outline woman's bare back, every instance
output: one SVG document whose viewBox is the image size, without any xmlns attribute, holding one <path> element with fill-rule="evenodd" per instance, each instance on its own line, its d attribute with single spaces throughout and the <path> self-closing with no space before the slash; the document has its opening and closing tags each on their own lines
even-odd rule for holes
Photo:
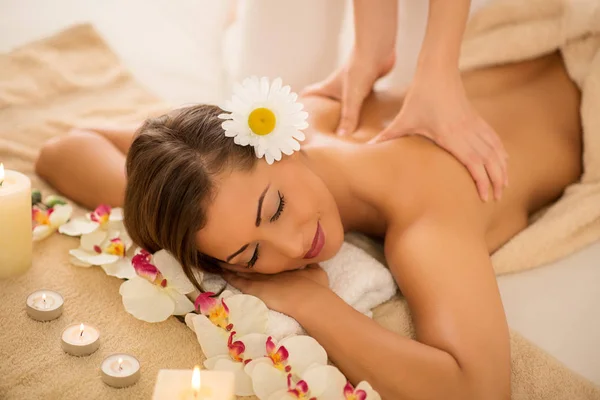
<svg viewBox="0 0 600 400">
<path fill-rule="evenodd" d="M 483 206 L 486 220 L 486 240 L 490 252 L 496 249 L 525 227 L 529 216 L 559 197 L 566 186 L 577 181 L 581 173 L 581 128 L 579 114 L 580 93 L 568 76 L 560 55 L 554 54 L 531 61 L 472 71 L 463 75 L 466 90 L 475 108 L 499 134 L 509 155 L 509 186 L 500 202 L 492 200 Z M 339 102 L 306 96 L 303 101 L 311 116 L 310 144 L 327 150 L 327 157 L 337 157 L 348 173 L 354 174 L 366 192 L 373 193 L 372 199 L 377 203 L 377 197 L 396 199 L 398 213 L 404 218 L 410 205 L 403 203 L 410 193 L 418 192 L 425 185 L 437 186 L 442 181 L 452 181 L 456 188 L 476 193 L 476 188 L 467 170 L 457 160 L 427 139 L 420 137 L 402 138 L 377 147 L 369 145 L 352 146 L 342 145 L 346 141 L 333 136 L 339 114 Z M 360 127 L 349 141 L 363 143 L 376 135 L 397 112 L 402 103 L 401 99 L 378 93 L 368 99 L 363 109 Z M 367 226 L 360 226 L 360 230 L 383 236 L 390 217 L 374 210 Z M 436 193 L 434 187 L 430 193 Z M 407 170 L 411 173 L 400 173 Z"/>
</svg>

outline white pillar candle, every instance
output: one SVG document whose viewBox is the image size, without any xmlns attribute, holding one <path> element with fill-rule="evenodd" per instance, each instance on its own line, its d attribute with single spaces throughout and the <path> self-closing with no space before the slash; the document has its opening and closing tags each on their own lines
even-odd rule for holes
<svg viewBox="0 0 600 400">
<path fill-rule="evenodd" d="M 64 301 L 62 296 L 58 293 L 50 290 L 39 290 L 32 293 L 27 297 L 26 304 L 27 314 L 33 319 L 40 321 L 49 321 L 58 318 L 62 313 Z"/>
<path fill-rule="evenodd" d="M 235 400 L 234 387 L 234 377 L 233 373 L 226 371 L 212 371 L 202 370 L 201 372 L 197 366 L 194 370 L 159 370 L 152 400 Z"/>
<path fill-rule="evenodd" d="M 120 388 L 130 386 L 134 384 L 139 380 L 140 374 L 140 363 L 136 358 L 127 354 L 122 353 L 111 355 L 104 359 L 101 365 L 101 373 L 103 382 L 112 387 Z"/>
<path fill-rule="evenodd" d="M 25 272 L 30 268 L 32 260 L 32 232 L 31 209 L 31 183 L 28 177 L 18 172 L 7 170 L 0 163 L 0 279 L 17 275 Z"/>
<path fill-rule="evenodd" d="M 99 332 L 95 327 L 81 323 L 68 326 L 63 332 L 61 337 L 63 350 L 68 353 L 75 356 L 84 356 L 92 354 L 98 349 L 100 344 L 99 337 Z"/>
</svg>

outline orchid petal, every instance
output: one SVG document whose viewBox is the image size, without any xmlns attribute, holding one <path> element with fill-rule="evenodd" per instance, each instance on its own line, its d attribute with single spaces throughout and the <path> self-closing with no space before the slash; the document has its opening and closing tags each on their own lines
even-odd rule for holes
<svg viewBox="0 0 600 400">
<path fill-rule="evenodd" d="M 251 379 L 252 379 L 254 392 L 259 399 L 266 399 L 274 393 L 286 389 L 287 391 L 287 378 L 285 373 L 266 363 L 259 363 L 254 367 Z"/>
<path fill-rule="evenodd" d="M 195 310 L 194 305 L 185 295 L 171 289 L 166 292 L 171 296 L 175 306 L 173 313 L 175 315 L 184 315 L 191 312 Z"/>
<path fill-rule="evenodd" d="M 209 358 L 207 358 L 203 363 L 203 364 L 206 369 L 212 370 L 214 369 L 217 362 L 218 361 L 222 359 L 230 360 L 231 361 L 230 357 L 226 355 L 220 355 Z"/>
<path fill-rule="evenodd" d="M 362 381 L 356 386 L 355 391 L 361 390 L 365 392 L 366 394 L 366 399 L 369 400 L 381 400 L 381 397 L 378 392 L 373 389 L 369 383 L 365 381 Z"/>
<path fill-rule="evenodd" d="M 234 325 L 236 331 L 241 336 L 251 333 L 261 333 L 265 332 L 268 318 L 268 309 L 264 303 L 256 297 L 242 294 L 238 294 L 227 298 L 226 302 L 229 309 L 229 322 Z"/>
<path fill-rule="evenodd" d="M 51 226 L 47 225 L 39 225 L 34 227 L 32 232 L 33 240 L 34 241 L 40 241 L 50 236 L 54 231 L 54 230 Z"/>
<path fill-rule="evenodd" d="M 284 346 L 287 350 L 289 354 L 288 365 L 291 365 L 294 373 L 300 375 L 309 367 L 314 364 L 327 365 L 327 354 L 323 347 L 313 338 L 309 336 L 299 335 L 283 339 L 279 344 L 279 346 Z"/>
<path fill-rule="evenodd" d="M 139 255 L 135 255 L 132 260 L 132 265 L 137 275 L 151 282 L 155 281 L 159 273 L 158 269 L 152 264 L 146 261 L 145 259 L 141 260 Z"/>
<path fill-rule="evenodd" d="M 165 250 L 160 250 L 153 255 L 152 261 L 153 263 L 167 280 L 169 287 L 174 289 L 183 294 L 191 293 L 195 288 L 185 274 L 181 265 L 170 253 Z"/>
<path fill-rule="evenodd" d="M 116 255 L 107 254 L 103 253 L 99 254 L 93 253 L 88 252 L 80 248 L 69 250 L 69 254 L 81 261 L 88 264 L 95 265 L 100 265 L 111 264 L 116 262 L 121 258 Z"/>
<path fill-rule="evenodd" d="M 116 208 L 112 208 L 110 211 L 109 221 L 122 221 L 123 219 L 123 209 L 119 207 L 114 207 Z"/>
<path fill-rule="evenodd" d="M 243 363 L 235 362 L 230 359 L 224 358 L 218 358 L 214 363 L 213 369 L 220 371 L 228 371 L 233 372 L 235 379 L 235 394 L 238 396 L 250 396 L 254 394 L 251 378 L 244 372 L 244 367 Z"/>
<path fill-rule="evenodd" d="M 253 360 L 258 359 L 265 358 L 266 361 L 270 361 L 265 356 L 265 343 L 267 339 L 267 335 L 259 333 L 251 333 L 240 337 L 236 340 L 243 342 L 245 346 L 245 350 L 243 356 L 245 360 Z"/>
<path fill-rule="evenodd" d="M 344 400 L 344 389 L 347 382 L 345 377 L 336 367 L 329 365 L 323 365 L 310 368 L 302 375 L 302 379 L 307 383 L 310 390 L 311 397 L 316 397 L 320 400 Z"/>
<path fill-rule="evenodd" d="M 217 298 L 213 297 L 215 293 L 211 292 L 203 292 L 198 295 L 194 303 L 195 309 L 199 310 L 202 314 L 206 315 L 210 313 L 211 310 L 217 306 Z"/>
<path fill-rule="evenodd" d="M 205 315 L 193 315 L 190 319 L 204 355 L 208 358 L 214 357 L 220 355 L 229 355 L 227 344 L 229 333 L 213 324 Z"/>
<path fill-rule="evenodd" d="M 90 221 L 85 218 L 75 218 L 65 224 L 64 224 L 59 227 L 59 233 L 69 236 L 79 236 L 91 233 L 98 229 L 99 225 L 97 222 Z"/>
<path fill-rule="evenodd" d="M 93 265 L 89 263 L 84 262 L 73 256 L 70 256 L 69 258 L 71 264 L 80 267 L 92 267 Z"/>
<path fill-rule="evenodd" d="M 57 227 L 67 223 L 72 214 L 73 210 L 72 206 L 68 204 L 63 205 L 56 205 L 53 212 L 49 216 L 49 221 L 52 226 Z"/>
<path fill-rule="evenodd" d="M 255 367 L 259 364 L 266 364 L 270 366 L 274 366 L 272 360 L 268 357 L 259 357 L 254 359 L 245 365 L 245 372 L 250 376 L 252 376 Z"/>
<path fill-rule="evenodd" d="M 160 322 L 165 320 L 172 315 L 175 307 L 174 303 L 170 296 L 157 286 L 140 277 L 135 277 L 122 283 L 119 291 L 122 296 L 122 301 L 126 311 L 141 320 L 148 322 Z"/>
<path fill-rule="evenodd" d="M 114 276 L 121 279 L 131 279 L 137 275 L 134 269 L 130 259 L 126 258 L 122 258 L 117 261 L 111 264 L 106 264 L 100 265 L 106 274 L 110 276 Z"/>
<path fill-rule="evenodd" d="M 288 392 L 288 389 L 283 389 L 275 392 L 266 399 L 269 400 L 295 400 L 298 398 Z"/>
<path fill-rule="evenodd" d="M 100 229 L 95 231 L 81 236 L 80 245 L 81 249 L 85 250 L 89 252 L 95 252 L 95 247 L 97 246 L 102 247 L 103 242 L 107 239 L 107 232 Z"/>
</svg>

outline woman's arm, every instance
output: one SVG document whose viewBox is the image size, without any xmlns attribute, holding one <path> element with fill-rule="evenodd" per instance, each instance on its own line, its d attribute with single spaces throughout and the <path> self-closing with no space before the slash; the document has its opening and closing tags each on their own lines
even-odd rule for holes
<svg viewBox="0 0 600 400">
<path fill-rule="evenodd" d="M 398 228 L 391 223 L 386 238 L 386 256 L 391 270 L 408 302 L 416 330 L 416 341 L 389 331 L 350 307 L 327 288 L 295 276 L 293 272 L 258 281 L 236 278 L 230 281 L 245 292 L 260 297 L 271 307 L 292 316 L 315 338 L 324 346 L 332 360 L 353 381 L 368 380 L 383 397 L 396 400 L 413 399 L 508 399 L 510 395 L 510 354 L 508 328 L 484 237 L 483 208 L 470 181 L 461 169 L 456 168 L 458 179 L 434 175 L 445 163 L 424 170 L 423 191 L 413 197 L 423 199 L 418 216 L 405 226 Z"/>
</svg>

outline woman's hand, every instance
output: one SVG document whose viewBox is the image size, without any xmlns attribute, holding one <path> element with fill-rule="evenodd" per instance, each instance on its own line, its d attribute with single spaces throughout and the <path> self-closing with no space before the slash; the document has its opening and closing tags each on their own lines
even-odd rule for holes
<svg viewBox="0 0 600 400">
<path fill-rule="evenodd" d="M 497 134 L 474 110 L 466 96 L 460 75 L 456 72 L 437 76 L 427 75 L 416 77 L 405 98 L 401 111 L 387 128 L 370 142 L 379 142 L 409 135 L 417 134 L 425 136 L 449 152 L 465 165 L 475 181 L 480 196 L 484 201 L 488 200 L 490 182 L 493 187 L 493 195 L 497 201 L 501 198 L 503 188 L 508 185 L 507 166 L 507 154 L 501 141 Z"/>
<path fill-rule="evenodd" d="M 336 131 L 339 136 L 349 135 L 354 132 L 358 125 L 362 104 L 371 91 L 375 82 L 390 72 L 395 62 L 395 52 L 381 60 L 362 54 L 355 50 L 346 64 L 323 81 L 310 86 L 302 91 L 302 95 L 315 95 L 330 98 L 341 102 L 342 107 L 340 121 Z"/>
<path fill-rule="evenodd" d="M 301 304 L 303 300 L 312 295 L 316 289 L 328 288 L 329 283 L 327 275 L 323 269 L 315 263 L 299 270 L 286 272 L 273 275 L 266 275 L 254 273 L 244 274 L 238 274 L 227 272 L 222 275 L 226 281 L 244 293 L 255 296 L 261 299 L 270 309 L 284 313 L 289 315 L 293 313 L 293 308 Z"/>
</svg>

